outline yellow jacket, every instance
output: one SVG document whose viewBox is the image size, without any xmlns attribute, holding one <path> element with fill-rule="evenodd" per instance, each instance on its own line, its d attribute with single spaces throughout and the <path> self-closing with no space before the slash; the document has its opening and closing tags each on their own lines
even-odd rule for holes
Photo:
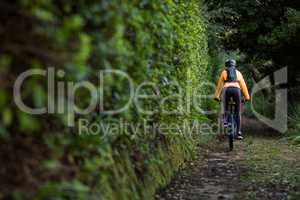
<svg viewBox="0 0 300 200">
<path fill-rule="evenodd" d="M 217 84 L 217 87 L 215 93 L 215 98 L 220 99 L 220 95 L 222 91 L 223 88 L 230 87 L 237 87 L 241 89 L 242 93 L 244 96 L 246 100 L 250 100 L 250 96 L 245 82 L 243 77 L 240 71 L 236 70 L 237 80 L 237 82 L 225 82 L 227 79 L 227 73 L 225 69 L 224 69 L 221 74 Z"/>
</svg>

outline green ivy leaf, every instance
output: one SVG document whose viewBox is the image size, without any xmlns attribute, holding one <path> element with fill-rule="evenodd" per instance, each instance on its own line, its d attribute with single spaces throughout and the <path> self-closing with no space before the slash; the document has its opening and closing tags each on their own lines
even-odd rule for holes
<svg viewBox="0 0 300 200">
<path fill-rule="evenodd" d="M 19 129 L 22 131 L 30 133 L 35 132 L 39 130 L 40 130 L 40 125 L 39 120 L 38 120 L 31 115 L 27 114 L 23 112 L 18 112 L 17 117 L 18 117 L 19 125 Z"/>
<path fill-rule="evenodd" d="M 12 110 L 11 112 L 10 108 L 6 108 L 2 113 L 2 121 L 5 126 L 7 126 L 11 125 L 13 117 Z"/>
</svg>

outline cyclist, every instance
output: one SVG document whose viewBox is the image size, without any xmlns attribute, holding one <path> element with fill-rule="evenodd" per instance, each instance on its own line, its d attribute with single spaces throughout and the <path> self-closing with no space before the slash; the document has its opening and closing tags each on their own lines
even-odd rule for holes
<svg viewBox="0 0 300 200">
<path fill-rule="evenodd" d="M 222 99 L 225 112 L 228 111 L 229 106 L 228 103 L 231 97 L 237 106 L 235 110 L 237 127 L 238 132 L 236 138 L 241 140 L 243 139 L 241 131 L 241 104 L 242 98 L 241 91 L 246 101 L 250 100 L 250 96 L 245 82 L 241 73 L 241 72 L 236 69 L 236 62 L 234 59 L 230 59 L 225 62 L 225 68 L 222 72 L 218 81 L 217 86 L 215 93 L 215 100 L 220 101 L 221 91 L 222 93 Z"/>
</svg>

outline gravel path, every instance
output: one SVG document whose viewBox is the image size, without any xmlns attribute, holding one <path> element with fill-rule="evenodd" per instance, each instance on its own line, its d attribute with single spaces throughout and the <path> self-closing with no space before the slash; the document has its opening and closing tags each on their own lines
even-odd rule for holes
<svg viewBox="0 0 300 200">
<path fill-rule="evenodd" d="M 299 157 L 300 150 L 287 143 L 282 141 L 275 137 L 261 138 L 257 136 L 252 136 L 243 141 L 235 141 L 235 148 L 233 152 L 228 152 L 227 140 L 220 142 L 215 141 L 199 148 L 198 156 L 195 160 L 187 164 L 184 169 L 177 174 L 166 188 L 158 192 L 156 196 L 156 200 L 205 200 L 258 199 L 267 200 L 300 199 L 300 169 L 295 166 L 300 166 Z M 296 181 L 291 180 L 290 177 L 297 177 Z"/>
</svg>

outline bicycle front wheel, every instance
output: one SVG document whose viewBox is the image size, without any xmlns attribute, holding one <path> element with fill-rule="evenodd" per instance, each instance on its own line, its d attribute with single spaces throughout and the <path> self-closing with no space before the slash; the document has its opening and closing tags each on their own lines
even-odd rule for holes
<svg viewBox="0 0 300 200">
<path fill-rule="evenodd" d="M 233 149 L 233 144 L 234 138 L 233 134 L 230 134 L 229 137 L 229 148 L 231 152 Z"/>
<path fill-rule="evenodd" d="M 231 115 L 230 120 L 230 127 L 229 131 L 230 129 L 229 136 L 229 148 L 231 152 L 233 149 L 233 144 L 235 136 L 236 127 L 233 115 Z"/>
</svg>

